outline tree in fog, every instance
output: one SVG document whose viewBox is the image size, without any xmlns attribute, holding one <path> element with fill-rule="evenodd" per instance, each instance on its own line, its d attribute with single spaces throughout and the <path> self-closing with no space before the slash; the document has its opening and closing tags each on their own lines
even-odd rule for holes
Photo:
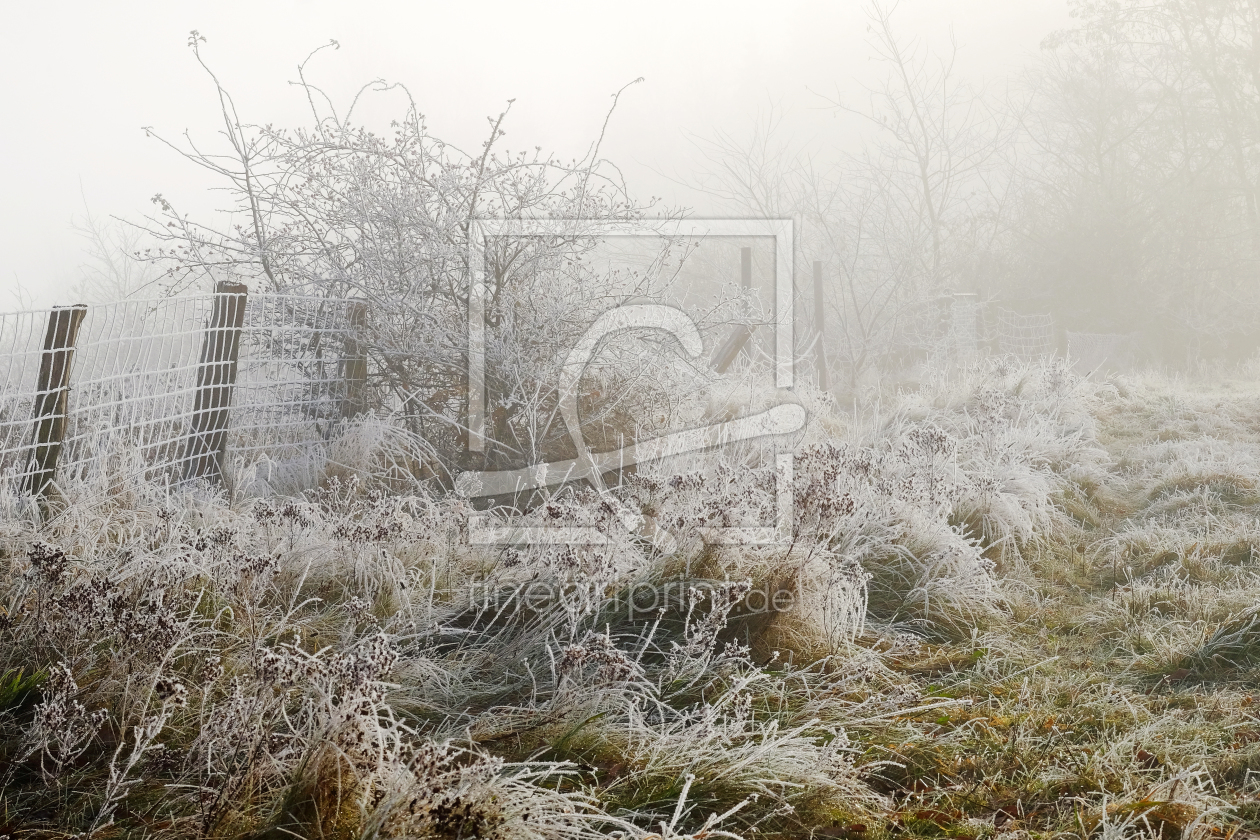
<svg viewBox="0 0 1260 840">
<path fill-rule="evenodd" d="M 141 295 L 157 295 L 158 272 L 153 264 L 139 257 L 146 239 L 137 227 L 114 220 L 105 220 L 87 212 L 73 222 L 74 229 L 84 241 L 88 259 L 81 267 L 79 280 L 69 289 L 69 297 L 77 303 L 107 303 Z"/>
<path fill-rule="evenodd" d="M 1260 213 L 1257 209 L 1257 185 L 1260 180 L 1260 11 L 1249 0 L 1121 0 L 1107 3 L 1077 2 L 1072 11 L 1080 24 L 1046 40 L 1046 57 L 1034 76 L 1035 99 L 1025 128 L 1035 153 L 1021 170 L 1024 199 L 1017 226 L 1026 285 L 1053 289 L 1056 309 L 1071 329 L 1115 332 L 1140 330 L 1165 343 L 1171 337 L 1188 350 L 1221 349 L 1224 338 L 1247 332 L 1260 309 L 1260 289 L 1255 281 L 1260 255 Z"/>
<path fill-rule="evenodd" d="M 503 146 L 508 109 L 489 120 L 486 138 L 477 152 L 465 152 L 430 134 L 423 115 L 403 87 L 378 82 L 365 87 L 343 113 L 306 75 L 306 61 L 298 68 L 300 89 L 310 106 L 310 124 L 296 129 L 243 123 L 231 96 L 201 57 L 201 37 L 194 32 L 189 45 L 216 87 L 226 143 L 218 153 L 189 141 L 166 144 L 221 179 L 243 222 L 228 231 L 181 216 L 169 200 L 156 196 L 168 290 L 179 290 L 223 275 L 245 281 L 256 291 L 365 299 L 370 305 L 369 351 L 375 361 L 381 401 L 399 411 L 448 467 L 463 448 L 467 364 L 470 233 L 476 220 L 540 218 L 631 221 L 643 218 L 644 209 L 629 196 L 615 168 L 600 158 L 598 140 L 583 159 L 565 162 L 539 149 L 511 154 Z M 550 236 L 490 237 L 485 243 L 488 408 L 493 440 L 510 441 L 517 452 L 492 450 L 490 460 L 521 456 L 520 448 L 567 440 L 554 408 L 554 390 L 539 394 L 540 383 L 556 380 L 556 369 L 594 311 L 611 303 L 600 295 L 582 258 L 594 244 L 578 225 Z M 363 98 L 388 94 L 401 97 L 404 108 L 385 137 L 356 123 L 355 107 Z"/>
<path fill-rule="evenodd" d="M 1006 194 L 997 154 L 1010 133 L 1005 119 L 977 92 L 957 78 L 954 65 L 956 46 L 943 56 L 899 38 L 894 28 L 895 5 L 872 2 L 866 7 L 872 48 L 884 70 L 883 80 L 868 90 L 868 101 L 860 108 L 834 97 L 826 101 L 840 113 L 856 116 L 870 130 L 858 153 L 838 155 L 829 147 L 791 145 L 776 138 L 773 120 L 766 120 L 746 141 L 721 131 L 701 144 L 709 164 L 697 180 L 697 187 L 743 211 L 770 216 L 791 216 L 799 221 L 800 266 L 822 259 L 828 279 L 828 354 L 841 365 L 849 387 L 855 387 L 865 374 L 898 350 L 930 342 L 938 313 L 929 303 L 947 291 L 975 291 L 987 286 L 986 264 L 998 238 L 997 211 Z"/>
</svg>

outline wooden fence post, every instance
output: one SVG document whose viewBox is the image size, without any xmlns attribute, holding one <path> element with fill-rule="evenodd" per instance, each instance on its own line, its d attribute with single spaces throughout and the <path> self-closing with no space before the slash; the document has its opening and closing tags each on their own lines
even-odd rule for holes
<svg viewBox="0 0 1260 840">
<path fill-rule="evenodd" d="M 365 300 L 354 300 L 347 303 L 347 315 L 348 329 L 344 344 L 344 357 L 342 367 L 342 376 L 345 386 L 345 397 L 342 404 L 342 418 L 350 419 L 366 411 L 367 356 L 361 334 L 366 325 L 368 308 Z"/>
<path fill-rule="evenodd" d="M 817 350 L 818 382 L 820 390 L 825 392 L 829 390 L 829 374 L 825 343 L 825 301 L 823 285 L 823 262 L 815 260 L 813 264 L 814 314 L 814 324 L 816 332 Z"/>
<path fill-rule="evenodd" d="M 725 374 L 736 358 L 744 349 L 755 332 L 755 326 L 744 324 L 735 326 L 724 343 L 714 353 L 711 364 L 719 374 Z"/>
<path fill-rule="evenodd" d="M 738 356 L 749 352 L 749 345 L 756 328 L 749 325 L 736 325 L 722 346 L 717 349 L 711 363 L 718 373 L 725 374 Z M 741 289 L 745 292 L 752 291 L 752 247 L 741 247 L 740 255 L 741 279 Z"/>
<path fill-rule="evenodd" d="M 54 307 L 49 315 L 38 377 L 37 392 L 33 412 L 35 424 L 32 469 L 28 478 L 26 489 L 38 497 L 46 497 L 53 482 L 66 428 L 70 371 L 78 332 L 87 309 L 83 304 L 70 307 Z"/>
<path fill-rule="evenodd" d="M 200 478 L 221 482 L 225 455 L 230 406 L 238 365 L 240 338 L 245 313 L 247 286 L 220 280 L 216 285 L 211 318 L 204 334 L 197 374 L 197 384 L 191 425 L 183 460 L 183 481 Z"/>
<path fill-rule="evenodd" d="M 734 327 L 725 342 L 715 350 L 711 363 L 718 373 L 726 373 L 739 355 L 747 351 L 749 343 L 756 330 L 754 325 L 741 324 Z M 746 292 L 752 290 L 752 247 L 741 247 L 741 289 Z"/>
</svg>

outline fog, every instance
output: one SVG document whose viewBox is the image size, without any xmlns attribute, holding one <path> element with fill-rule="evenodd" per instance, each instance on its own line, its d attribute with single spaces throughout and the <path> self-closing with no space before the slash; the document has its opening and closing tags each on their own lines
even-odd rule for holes
<svg viewBox="0 0 1260 840">
<path fill-rule="evenodd" d="M 238 140 L 266 144 L 329 119 L 388 138 L 414 108 L 421 138 L 452 160 L 475 161 L 494 123 L 493 159 L 535 154 L 614 187 L 628 214 L 793 219 L 799 320 L 816 304 L 801 271 L 822 262 L 827 348 L 837 375 L 852 385 L 920 357 L 961 325 L 980 349 L 1103 357 L 1182 366 L 1208 358 L 1245 358 L 1258 347 L 1260 207 L 1256 153 L 1260 122 L 1248 4 L 1185 2 L 1111 7 L 1062 0 L 854 2 L 783 5 L 646 3 L 611 11 L 580 4 L 367 4 L 352 11 L 332 3 L 93 6 L 66 12 L 34 7 L 8 10 L 2 35 L 5 201 L 0 213 L 3 289 L 9 310 L 210 288 L 209 262 L 194 283 L 188 262 L 120 258 L 141 248 L 190 245 L 192 234 L 233 238 L 248 200 L 229 172 L 242 166 L 226 135 L 216 79 L 244 129 Z M 273 288 L 330 293 L 310 286 L 320 268 L 294 251 L 287 275 L 271 275 L 265 223 L 227 249 L 216 267 L 244 280 L 258 267 Z M 304 163 L 259 146 L 250 165 L 272 186 L 310 175 Z M 258 212 L 314 223 L 301 207 L 278 211 L 268 185 Z M 507 207 L 474 188 L 490 215 Z M 353 271 L 342 280 L 370 296 Z M 240 248 L 262 253 L 239 263 Z"/>
<path fill-rule="evenodd" d="M 486 136 L 487 120 L 514 98 L 503 143 L 508 150 L 542 148 L 566 158 L 582 156 L 598 135 L 614 92 L 640 76 L 645 80 L 625 92 L 609 125 L 601 155 L 619 166 L 636 198 L 663 197 L 668 204 L 728 215 L 731 208 L 712 207 L 710 197 L 685 187 L 698 163 L 694 140 L 721 131 L 743 136 L 774 109 L 794 138 L 820 138 L 831 148 L 851 142 L 862 126 L 839 119 L 824 97 L 862 98 L 862 84 L 876 83 L 884 70 L 873 66 L 862 3 L 644 3 L 605 9 L 583 3 L 345 3 L 269 2 L 8 5 L 0 45 L 5 201 L 0 209 L 3 309 L 70 303 L 71 287 L 92 276 L 90 246 L 74 228 L 88 216 L 141 223 L 155 209 L 150 197 L 160 192 L 182 212 L 205 218 L 228 202 L 210 189 L 222 185 L 141 131 L 144 125 L 173 140 L 185 132 L 206 149 L 215 149 L 222 126 L 213 86 L 186 46 L 190 29 L 206 37 L 204 57 L 236 100 L 242 121 L 294 127 L 310 123 L 307 102 L 293 85 L 297 66 L 311 51 L 335 38 L 341 49 L 322 53 L 308 66 L 309 77 L 343 105 L 361 85 L 378 78 L 407 85 L 434 136 L 473 152 Z M 901 35 L 942 51 L 956 38 L 960 76 L 998 90 L 1038 55 L 1040 40 L 1068 22 L 1065 0 L 906 0 L 896 14 Z M 406 104 L 396 97 L 364 115 L 382 125 Z"/>
<path fill-rule="evenodd" d="M 834 3 L 230 2 L 6 5 L 0 30 L 5 183 L 0 212 L 0 837 L 633 840 L 1260 840 L 1260 99 L 1260 0 L 843 0 Z"/>
</svg>

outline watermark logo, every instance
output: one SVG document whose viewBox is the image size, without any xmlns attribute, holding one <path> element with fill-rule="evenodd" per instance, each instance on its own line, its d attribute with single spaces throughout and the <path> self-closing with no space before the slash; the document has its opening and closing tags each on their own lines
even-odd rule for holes
<svg viewBox="0 0 1260 840">
<path fill-rule="evenodd" d="M 631 622 L 659 616 L 668 611 L 683 612 L 700 601 L 732 598 L 728 603 L 735 605 L 737 614 L 744 617 L 788 613 L 801 607 L 797 588 L 790 586 L 772 586 L 767 583 L 723 583 L 705 580 L 676 580 L 659 583 L 638 582 L 630 587 L 599 596 L 597 605 L 592 599 L 589 606 L 597 606 L 604 617 L 623 616 Z M 514 588 L 495 587 L 489 580 L 476 584 L 469 592 L 471 605 L 487 614 L 535 613 L 549 609 L 558 603 L 579 603 L 590 598 L 590 593 L 579 586 L 544 580 L 533 580 Z"/>
<path fill-rule="evenodd" d="M 674 432 L 604 451 L 592 451 L 583 436 L 578 410 L 580 381 L 603 341 L 627 331 L 651 331 L 671 336 L 694 363 L 703 363 L 704 346 L 698 326 L 684 310 L 670 303 L 636 300 L 603 311 L 571 347 L 561 369 L 557 386 L 559 413 L 577 457 L 502 470 L 465 471 L 457 478 L 456 491 L 472 499 L 524 493 L 583 481 L 617 507 L 617 518 L 627 531 L 642 533 L 644 517 L 609 495 L 604 475 L 616 470 L 758 438 L 788 435 L 801 429 L 807 418 L 802 406 L 786 402 L 753 414 Z M 578 220 L 480 220 L 471 226 L 469 261 L 473 278 L 468 309 L 468 447 L 472 452 L 484 452 L 488 441 L 486 425 L 486 245 L 493 237 L 667 237 L 675 240 L 712 241 L 727 237 L 764 237 L 773 240 L 772 339 L 770 343 L 775 389 L 789 392 L 794 385 L 793 344 L 792 224 L 790 220 L 697 220 L 627 224 Z M 514 526 L 486 512 L 469 514 L 469 539 L 472 544 L 602 544 L 608 537 L 599 528 L 576 526 Z M 767 526 L 709 528 L 705 539 L 722 544 L 772 544 L 788 540 L 791 530 L 792 453 L 775 452 L 775 523 Z M 748 340 L 749 333 L 736 331 L 727 343 L 735 348 Z M 670 535 L 656 531 L 653 540 L 668 547 Z M 715 356 L 730 355 L 723 347 Z"/>
</svg>

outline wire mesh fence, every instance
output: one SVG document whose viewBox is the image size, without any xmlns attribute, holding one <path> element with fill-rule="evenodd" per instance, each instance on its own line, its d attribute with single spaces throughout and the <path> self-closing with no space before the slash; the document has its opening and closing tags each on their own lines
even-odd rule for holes
<svg viewBox="0 0 1260 840">
<path fill-rule="evenodd" d="M 52 480 L 85 479 L 107 461 L 113 469 L 153 481 L 174 483 L 222 476 L 227 465 L 250 464 L 270 492 L 313 486 L 346 419 L 364 411 L 368 371 L 364 345 L 365 304 L 361 300 L 247 293 L 244 287 L 221 283 L 217 293 L 0 314 L 0 478 L 40 494 Z M 935 300 L 913 312 L 903 336 L 930 355 L 963 360 L 989 348 L 1029 358 L 1055 353 L 1055 327 L 1051 315 L 1023 315 L 959 294 Z M 1070 356 L 1087 365 L 1098 359 L 1118 361 L 1130 337 L 1069 333 Z"/>
<path fill-rule="evenodd" d="M 979 354 L 996 351 L 1028 358 L 1054 353 L 1054 328 L 1050 314 L 1025 316 L 983 300 L 975 293 L 954 293 L 918 302 L 904 310 L 894 343 L 920 351 L 926 358 L 939 362 L 947 360 L 966 362 Z"/>
<path fill-rule="evenodd" d="M 979 306 L 975 303 L 972 295 L 947 295 L 916 302 L 905 309 L 895 330 L 888 336 L 891 344 L 921 352 L 927 358 L 938 361 L 969 358 L 976 351 L 979 334 Z"/>
<path fill-rule="evenodd" d="M 127 457 L 131 468 L 151 480 L 177 481 L 207 474 L 203 461 L 218 469 L 227 458 L 265 459 L 281 471 L 309 472 L 347 408 L 347 354 L 355 349 L 351 315 L 363 304 L 355 300 L 252 294 L 237 292 L 126 301 L 84 308 L 69 348 L 55 350 L 52 326 L 64 309 L 0 314 L 0 367 L 5 379 L 0 395 L 0 474 L 38 492 L 52 459 L 58 480 L 83 474 L 105 457 Z M 49 368 L 50 359 L 69 362 L 60 381 Z"/>
<path fill-rule="evenodd" d="M 1084 376 L 1099 370 L 1121 370 L 1132 364 L 1136 345 L 1135 336 L 1128 334 L 1096 333 L 1082 333 L 1067 331 L 1068 357 L 1072 362 L 1074 370 Z"/>
<path fill-rule="evenodd" d="M 1050 314 L 1024 315 L 1005 308 L 998 310 L 997 328 L 999 350 L 1003 353 L 1012 354 L 1024 359 L 1031 360 L 1054 354 L 1056 349 L 1054 321 Z"/>
</svg>

